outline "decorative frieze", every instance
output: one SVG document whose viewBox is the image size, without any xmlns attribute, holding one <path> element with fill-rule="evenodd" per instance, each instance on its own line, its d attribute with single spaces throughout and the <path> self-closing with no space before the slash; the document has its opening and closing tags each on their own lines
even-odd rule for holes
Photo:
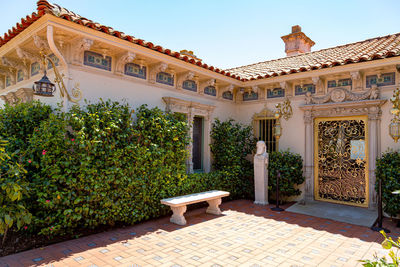
<svg viewBox="0 0 400 267">
<path fill-rule="evenodd" d="M 147 67 L 145 66 L 140 66 L 139 64 L 131 63 L 126 63 L 124 69 L 124 74 L 130 76 L 136 77 L 137 78 L 146 79 L 147 71 Z"/>
<path fill-rule="evenodd" d="M 279 88 L 276 88 L 272 89 L 267 89 L 267 98 L 275 98 L 284 97 L 285 95 L 285 89 Z"/>
<path fill-rule="evenodd" d="M 258 100 L 258 98 L 259 94 L 256 92 L 252 91 L 250 92 L 245 92 L 243 95 L 243 101 L 249 101 Z"/>
<path fill-rule="evenodd" d="M 22 102 L 22 103 L 29 102 L 33 100 L 33 90 L 30 88 L 21 88 L 14 92 L 9 92 L 8 94 L 0 96 L 3 101 L 10 105 L 14 105 L 14 104 Z"/>
<path fill-rule="evenodd" d="M 75 64 L 81 65 L 83 64 L 84 56 L 84 52 L 90 50 L 93 45 L 94 41 L 85 37 L 77 42 L 72 47 L 72 63 Z"/>
<path fill-rule="evenodd" d="M 189 71 L 179 75 L 177 78 L 177 89 L 181 90 L 182 89 L 197 92 L 197 84 L 195 80 L 194 81 L 195 73 L 191 71 Z"/>
<path fill-rule="evenodd" d="M 393 72 L 391 73 L 386 73 L 378 75 L 372 75 L 366 76 L 366 88 L 371 88 L 372 85 L 382 86 L 395 85 L 395 73 Z"/>
<path fill-rule="evenodd" d="M 165 72 L 167 69 L 169 64 L 161 62 L 156 64 L 152 66 L 151 65 L 149 76 L 149 81 L 150 83 L 154 83 L 156 82 L 157 74 L 161 72 Z"/>
<path fill-rule="evenodd" d="M 132 63 L 135 58 L 136 58 L 136 54 L 132 52 L 126 52 L 126 53 L 119 57 L 117 61 L 116 62 L 115 73 L 119 75 L 123 75 L 125 72 L 126 68 L 126 64 L 131 63 Z"/>
<path fill-rule="evenodd" d="M 216 86 L 208 86 L 204 88 L 204 94 L 208 95 L 215 96 L 217 95 L 217 91 L 215 87 Z"/>
<path fill-rule="evenodd" d="M 233 100 L 233 93 L 230 91 L 224 91 L 222 94 L 222 98 L 225 99 L 229 100 Z"/>
<path fill-rule="evenodd" d="M 98 53 L 91 51 L 84 51 L 84 65 L 90 66 L 96 68 L 108 71 L 111 71 L 112 58 L 109 56 L 104 57 L 104 56 Z"/>
<path fill-rule="evenodd" d="M 379 95 L 379 89 L 375 84 L 370 90 L 360 93 L 356 93 L 349 90 L 345 88 L 336 88 L 329 92 L 324 96 L 320 97 L 312 96 L 311 92 L 307 92 L 305 101 L 307 105 L 314 104 L 321 104 L 331 102 L 337 103 L 347 101 L 357 101 L 369 99 L 378 99 Z"/>
<path fill-rule="evenodd" d="M 205 93 L 205 88 L 208 87 L 215 87 L 216 83 L 215 79 L 209 79 L 200 83 L 200 92 L 201 94 Z"/>
<path fill-rule="evenodd" d="M 313 84 L 307 84 L 303 85 L 296 85 L 295 88 L 295 95 L 306 95 L 307 92 L 310 92 L 311 94 L 315 94 L 316 90 L 315 85 Z"/>
</svg>

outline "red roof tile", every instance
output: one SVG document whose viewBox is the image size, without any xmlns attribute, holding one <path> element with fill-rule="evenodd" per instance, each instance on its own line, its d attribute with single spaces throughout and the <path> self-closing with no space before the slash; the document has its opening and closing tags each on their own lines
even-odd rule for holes
<svg viewBox="0 0 400 267">
<path fill-rule="evenodd" d="M 4 34 L 3 38 L 0 37 L 0 47 L 5 44 L 20 33 L 45 14 L 49 14 L 116 37 L 156 51 L 198 66 L 235 79 L 243 81 L 260 79 L 325 68 L 360 62 L 386 58 L 400 55 L 400 33 L 371 39 L 363 41 L 293 56 L 267 61 L 245 66 L 224 70 L 210 66 L 198 60 L 193 59 L 179 53 L 145 41 L 115 30 L 112 28 L 92 21 L 83 17 L 56 4 L 51 4 L 44 0 L 37 1 L 37 13 L 32 13 L 31 15 L 21 19 L 21 22 Z"/>
<path fill-rule="evenodd" d="M 374 38 L 358 42 L 321 50 L 283 58 L 262 62 L 240 67 L 233 68 L 225 70 L 248 80 L 260 79 L 289 74 L 337 66 L 360 62 L 386 58 L 396 56 L 400 56 L 400 33 Z"/>
</svg>

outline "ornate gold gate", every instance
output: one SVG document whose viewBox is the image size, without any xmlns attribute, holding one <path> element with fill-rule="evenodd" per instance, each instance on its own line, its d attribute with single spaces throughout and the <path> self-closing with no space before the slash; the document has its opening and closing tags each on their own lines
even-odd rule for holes
<svg viewBox="0 0 400 267">
<path fill-rule="evenodd" d="M 358 116 L 354 117 L 326 118 L 316 118 L 314 125 L 314 136 L 315 140 L 314 147 L 315 151 L 314 156 L 314 175 L 315 179 L 314 190 L 315 199 L 325 201 L 358 206 L 368 206 L 368 128 L 366 116 Z"/>
</svg>

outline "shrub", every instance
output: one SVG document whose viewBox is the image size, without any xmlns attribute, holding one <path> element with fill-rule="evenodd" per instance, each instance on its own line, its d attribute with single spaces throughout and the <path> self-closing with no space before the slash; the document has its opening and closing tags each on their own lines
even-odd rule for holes
<svg viewBox="0 0 400 267">
<path fill-rule="evenodd" d="M 269 168 L 268 166 L 269 173 L 268 186 L 269 184 L 270 195 L 275 195 L 276 189 L 276 183 L 277 171 L 279 170 L 281 175 L 279 185 L 280 195 L 288 197 L 289 196 L 293 196 L 300 195 L 301 191 L 294 187 L 303 183 L 305 179 L 303 175 L 303 162 L 301 156 L 298 154 L 293 153 L 287 150 L 288 151 L 283 151 L 271 152 L 269 155 Z"/>
<path fill-rule="evenodd" d="M 159 108 L 149 109 L 144 106 L 139 108 L 136 123 L 132 120 L 131 111 L 128 105 L 109 101 L 102 101 L 96 104 L 89 104 L 84 108 L 74 107 L 67 113 L 52 114 L 48 120 L 43 122 L 30 140 L 30 147 L 32 162 L 33 188 L 36 199 L 32 199 L 36 231 L 46 235 L 70 233 L 77 228 L 93 228 L 102 224 L 113 225 L 118 222 L 130 224 L 167 213 L 168 208 L 160 204 L 160 199 L 176 195 L 179 189 L 177 185 L 186 173 L 185 165 L 187 138 L 187 125 L 177 116 L 163 113 Z"/>
<path fill-rule="evenodd" d="M 23 226 L 30 223 L 31 219 L 31 215 L 25 207 L 22 201 L 28 192 L 28 184 L 26 181 L 24 176 L 26 172 L 20 164 L 12 161 L 10 156 L 6 152 L 6 142 L 0 139 L 0 186 L 2 193 L 0 196 L 0 234 L 3 235 L 2 245 L 6 241 L 8 230 L 14 226 L 18 230 Z"/>
<path fill-rule="evenodd" d="M 388 151 L 382 155 L 382 157 L 378 158 L 376 162 L 376 168 L 375 172 L 376 176 L 376 183 L 375 187 L 377 192 L 379 192 L 379 180 L 382 180 L 382 201 L 384 204 L 384 211 L 392 216 L 396 216 L 400 211 L 400 195 L 391 194 L 393 191 L 400 190 L 400 153 L 393 151 Z"/>
<path fill-rule="evenodd" d="M 400 248 L 400 239 L 399 237 L 397 241 L 395 241 L 390 237 L 388 238 L 385 232 L 381 230 L 381 234 L 384 236 L 385 240 L 382 243 L 382 247 L 387 250 L 391 250 L 389 252 L 389 256 L 392 262 L 391 263 L 384 257 L 379 258 L 376 254 L 374 257 L 374 260 L 361 260 L 359 261 L 363 263 L 363 266 L 369 267 L 384 266 L 392 267 L 400 265 L 400 257 L 398 257 L 398 253 Z M 394 248 L 396 250 L 395 251 L 390 249 Z"/>
<path fill-rule="evenodd" d="M 40 125 L 40 123 L 48 118 L 52 111 L 51 107 L 38 101 L 34 101 L 26 103 L 20 103 L 14 106 L 11 106 L 7 104 L 0 110 L 0 137 L 8 141 L 7 151 L 11 151 L 11 153 L 22 151 L 26 149 L 30 136 L 34 131 L 34 129 Z"/>
<path fill-rule="evenodd" d="M 254 191 L 253 170 L 253 165 L 245 158 L 250 154 L 252 154 L 256 146 L 256 140 L 254 137 L 251 126 L 246 126 L 235 122 L 231 119 L 224 122 L 216 119 L 212 126 L 211 137 L 213 141 L 211 145 L 210 145 L 213 156 L 213 169 L 217 171 L 222 171 L 230 175 L 232 184 L 231 192 L 235 192 L 235 195 L 247 198 L 253 198 Z"/>
</svg>

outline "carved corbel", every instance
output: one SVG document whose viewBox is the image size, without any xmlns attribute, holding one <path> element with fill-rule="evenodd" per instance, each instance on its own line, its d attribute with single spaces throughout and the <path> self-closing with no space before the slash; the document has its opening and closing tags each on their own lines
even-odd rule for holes
<svg viewBox="0 0 400 267">
<path fill-rule="evenodd" d="M 39 36 L 38 35 L 34 35 L 33 37 L 34 43 L 35 45 L 38 49 L 47 51 L 50 50 L 48 43 Z"/>
<path fill-rule="evenodd" d="M 155 83 L 156 81 L 156 77 L 159 72 L 165 72 L 167 69 L 169 64 L 162 62 L 156 64 L 150 68 L 149 81 L 151 83 Z"/>
<path fill-rule="evenodd" d="M 228 91 L 230 91 L 233 95 L 234 85 L 231 84 L 223 88 L 223 92 Z"/>
<path fill-rule="evenodd" d="M 84 38 L 83 38 L 74 45 L 72 47 L 72 52 L 73 58 L 72 60 L 74 64 L 82 65 L 83 61 L 84 53 L 84 51 L 88 50 L 92 47 L 94 42 L 92 39 Z"/>
<path fill-rule="evenodd" d="M 23 71 L 24 79 L 27 79 L 29 75 L 29 71 L 27 66 L 26 65 L 28 64 L 22 64 L 22 63 L 10 58 L 2 57 L 0 59 L 0 64 L 13 70 L 18 71 L 16 70 L 21 70 Z"/>
<path fill-rule="evenodd" d="M 0 99 L 1 99 L 7 104 L 8 104 L 8 100 L 5 95 L 0 95 Z"/>
<path fill-rule="evenodd" d="M 285 95 L 285 96 L 289 97 L 293 96 L 292 93 L 291 86 L 290 88 L 290 83 L 285 81 L 284 82 L 280 82 L 280 84 L 279 82 L 280 88 L 284 89 Z M 271 89 L 273 89 L 272 87 Z"/>
<path fill-rule="evenodd" d="M 136 58 L 136 54 L 132 52 L 127 52 L 121 56 L 118 60 L 116 64 L 116 74 L 123 75 L 124 73 L 125 64 L 130 63 Z"/>
<path fill-rule="evenodd" d="M 12 105 L 16 104 L 18 102 L 18 98 L 15 93 L 16 92 L 11 92 L 7 94 L 6 97 L 9 104 Z"/>
<path fill-rule="evenodd" d="M 317 95 L 318 94 L 323 94 L 324 92 L 324 90 L 322 80 L 321 78 L 317 76 L 318 77 L 312 77 L 312 82 L 316 88 Z"/>
<path fill-rule="evenodd" d="M 215 79 L 210 79 L 208 80 L 207 80 L 203 82 L 200 84 L 200 88 L 199 92 L 202 94 L 204 93 L 204 89 L 209 86 L 215 86 L 216 84 Z"/>
<path fill-rule="evenodd" d="M 0 69 L 0 75 L 2 75 L 6 77 L 10 77 L 11 81 L 11 83 L 13 86 L 16 82 L 16 72 L 11 69 L 12 70 L 8 69 L 9 70 Z"/>
<path fill-rule="evenodd" d="M 186 72 L 178 76 L 177 80 L 177 84 L 176 85 L 177 89 L 182 90 L 183 82 L 187 80 L 193 80 L 195 76 L 195 73 L 191 71 L 187 71 L 189 72 Z"/>
<path fill-rule="evenodd" d="M 360 71 L 352 71 L 354 72 L 350 72 L 350 74 L 352 81 L 352 86 L 353 90 L 359 90 L 363 89 L 361 87 L 361 76 Z"/>
<path fill-rule="evenodd" d="M 41 62 L 40 57 L 29 52 L 17 46 L 16 48 L 16 52 L 18 56 L 18 57 L 24 62 L 22 63 L 27 65 L 28 61 L 29 63 L 36 62 Z"/>
<path fill-rule="evenodd" d="M 20 101 L 24 103 L 29 102 L 33 100 L 33 90 L 29 88 L 21 88 L 17 90 L 15 94 L 16 96 L 19 100 Z"/>
</svg>

